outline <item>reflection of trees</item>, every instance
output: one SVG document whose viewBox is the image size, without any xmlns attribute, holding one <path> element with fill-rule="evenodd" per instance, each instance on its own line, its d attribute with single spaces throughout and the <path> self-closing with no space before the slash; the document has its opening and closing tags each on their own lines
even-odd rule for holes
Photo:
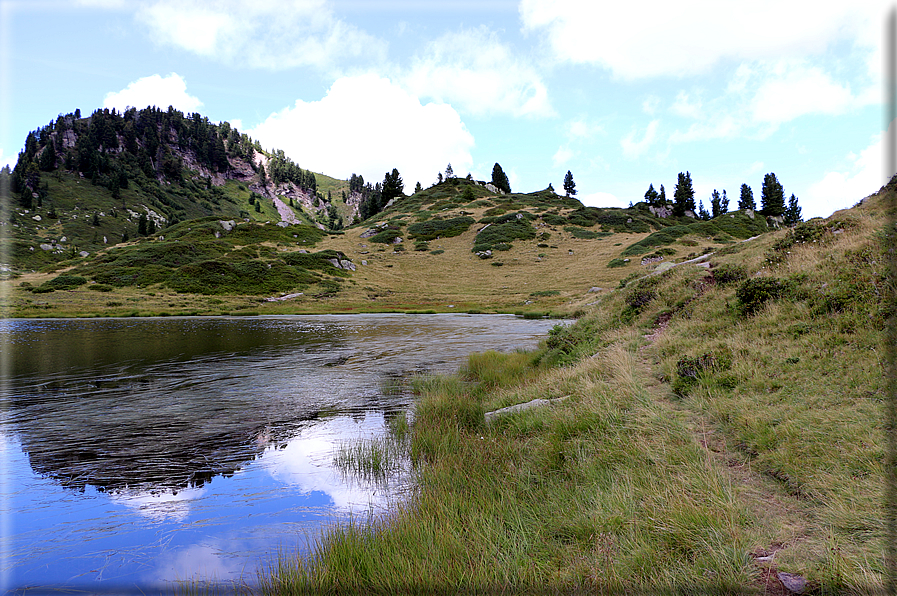
<svg viewBox="0 0 897 596">
<path fill-rule="evenodd" d="M 18 403 L 14 415 L 17 434 L 35 472 L 52 478 L 67 488 L 84 490 L 89 484 L 102 491 L 115 491 L 127 488 L 147 490 L 176 490 L 203 485 L 219 474 L 230 475 L 262 453 L 267 446 L 285 443 L 307 421 L 318 418 L 316 411 L 284 410 L 285 403 L 242 395 L 218 395 L 208 392 L 171 392 L 147 382 L 139 390 L 130 392 L 68 393 L 63 389 Z"/>
<path fill-rule="evenodd" d="M 284 443 L 304 421 L 314 418 L 319 404 L 297 404 L 291 378 L 302 375 L 295 367 L 307 361 L 306 370 L 321 366 L 344 341 L 340 328 L 273 320 L 243 321 L 206 319 L 122 320 L 99 321 L 17 321 L 12 330 L 9 417 L 35 472 L 53 478 L 66 487 L 82 490 L 89 485 L 112 491 L 128 488 L 176 490 L 206 484 L 216 475 L 232 473 L 259 455 L 268 445 Z M 287 390 L 274 389 L 264 383 L 271 377 L 284 384 Z"/>
</svg>

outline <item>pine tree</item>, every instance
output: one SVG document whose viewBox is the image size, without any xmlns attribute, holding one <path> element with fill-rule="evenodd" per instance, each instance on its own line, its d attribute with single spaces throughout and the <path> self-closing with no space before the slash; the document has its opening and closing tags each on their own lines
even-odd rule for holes
<svg viewBox="0 0 897 596">
<path fill-rule="evenodd" d="M 156 225 L 155 220 L 150 218 L 147 223 L 147 235 L 152 235 L 156 233 Z"/>
<path fill-rule="evenodd" d="M 259 164 L 258 175 L 259 173 L 259 184 L 263 187 L 267 185 L 267 177 L 265 168 L 263 164 Z"/>
<path fill-rule="evenodd" d="M 744 182 L 741 186 L 741 192 L 738 207 L 741 210 L 756 210 L 756 205 L 751 187 Z"/>
<path fill-rule="evenodd" d="M 138 225 L 137 234 L 140 236 L 147 236 L 147 218 L 145 214 L 141 214 L 138 221 Z"/>
<path fill-rule="evenodd" d="M 572 174 L 570 170 L 568 170 L 564 179 L 563 186 L 565 192 L 565 196 L 569 197 L 576 194 L 575 185 Z"/>
<path fill-rule="evenodd" d="M 657 203 L 660 207 L 666 204 L 666 200 L 665 191 L 663 184 L 661 184 L 660 187 L 659 195 L 658 196 Z"/>
<path fill-rule="evenodd" d="M 415 194 L 422 191 L 423 190 L 420 182 L 418 181 L 415 186 L 414 192 Z"/>
<path fill-rule="evenodd" d="M 449 162 L 445 171 L 445 178 L 446 180 L 454 178 L 454 173 L 451 164 Z"/>
<path fill-rule="evenodd" d="M 499 164 L 496 162 L 493 167 L 491 184 L 505 193 L 510 193 L 511 191 L 508 178 Z"/>
<path fill-rule="evenodd" d="M 761 213 L 765 216 L 780 216 L 784 214 L 785 210 L 785 197 L 783 187 L 776 177 L 774 173 L 767 173 L 764 178 L 761 197 Z"/>
<path fill-rule="evenodd" d="M 724 189 L 722 193 L 721 208 L 721 213 L 724 214 L 729 211 L 729 200 L 726 195 L 726 191 Z"/>
<path fill-rule="evenodd" d="M 644 196 L 646 202 L 649 206 L 653 206 L 657 205 L 659 195 L 657 191 L 653 188 L 653 183 L 649 183 L 649 187 Z"/>
<path fill-rule="evenodd" d="M 687 210 L 694 212 L 696 208 L 694 200 L 694 192 L 691 178 L 689 172 L 681 173 L 678 174 L 678 180 L 674 192 L 673 216 L 685 216 Z"/>
<path fill-rule="evenodd" d="M 711 214 L 712 218 L 716 218 L 718 216 L 722 213 L 721 206 L 721 197 L 718 191 L 714 189 L 711 195 L 710 204 L 711 202 Z"/>
<path fill-rule="evenodd" d="M 804 220 L 801 217 L 802 208 L 798 204 L 798 198 L 792 193 L 789 199 L 787 207 L 784 212 L 783 217 L 785 225 L 792 227 Z"/>
<path fill-rule="evenodd" d="M 702 200 L 699 203 L 698 218 L 702 220 L 710 220 L 711 216 L 709 212 L 704 208 Z"/>
</svg>

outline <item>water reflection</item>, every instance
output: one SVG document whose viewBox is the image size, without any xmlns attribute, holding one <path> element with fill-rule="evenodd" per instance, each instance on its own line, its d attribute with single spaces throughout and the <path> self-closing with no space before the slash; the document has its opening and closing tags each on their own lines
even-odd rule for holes
<svg viewBox="0 0 897 596">
<path fill-rule="evenodd" d="M 355 317 L 277 317 L 253 319 L 190 319 L 7 321 L 0 327 L 0 339 L 13 364 L 6 374 L 2 477 L 4 521 L 13 525 L 7 533 L 4 587 L 81 585 L 85 582 L 147 584 L 198 577 L 236 581 L 282 548 L 299 548 L 325 524 L 348 514 L 382 509 L 409 487 L 401 475 L 383 484 L 346 477 L 332 467 L 335 448 L 348 439 L 383 435 L 388 418 L 411 407 L 411 397 L 397 381 L 417 372 L 446 372 L 456 369 L 468 353 L 488 348 L 504 350 L 530 346 L 551 327 L 551 322 L 492 317 L 375 315 Z"/>
</svg>

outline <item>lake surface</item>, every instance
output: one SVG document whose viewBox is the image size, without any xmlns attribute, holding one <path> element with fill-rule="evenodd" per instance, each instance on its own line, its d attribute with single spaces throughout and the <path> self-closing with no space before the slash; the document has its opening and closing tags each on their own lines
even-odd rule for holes
<svg viewBox="0 0 897 596">
<path fill-rule="evenodd" d="M 341 473 L 333 464 L 335 449 L 349 440 L 384 435 L 389 419 L 411 411 L 413 400 L 405 381 L 414 374 L 455 372 L 470 352 L 534 347 L 556 322 L 483 315 L 353 315 L 292 317 L 21 320 L 0 321 L 0 356 L 3 366 L 0 492 L 2 510 L 0 588 L 69 588 L 106 592 L 162 587 L 189 580 L 255 583 L 259 566 L 269 565 L 280 552 L 302 552 L 326 525 L 381 513 L 409 490 L 409 475 L 400 473 L 386 481 L 368 481 Z"/>
</svg>

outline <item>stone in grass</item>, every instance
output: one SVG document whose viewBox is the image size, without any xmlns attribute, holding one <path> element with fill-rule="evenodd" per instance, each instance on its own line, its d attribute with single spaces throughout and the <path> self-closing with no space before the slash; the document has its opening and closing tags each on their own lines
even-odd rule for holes
<svg viewBox="0 0 897 596">
<path fill-rule="evenodd" d="M 779 572 L 776 574 L 786 589 L 795 594 L 801 594 L 806 587 L 807 580 L 800 575 L 783 572 Z"/>
</svg>

